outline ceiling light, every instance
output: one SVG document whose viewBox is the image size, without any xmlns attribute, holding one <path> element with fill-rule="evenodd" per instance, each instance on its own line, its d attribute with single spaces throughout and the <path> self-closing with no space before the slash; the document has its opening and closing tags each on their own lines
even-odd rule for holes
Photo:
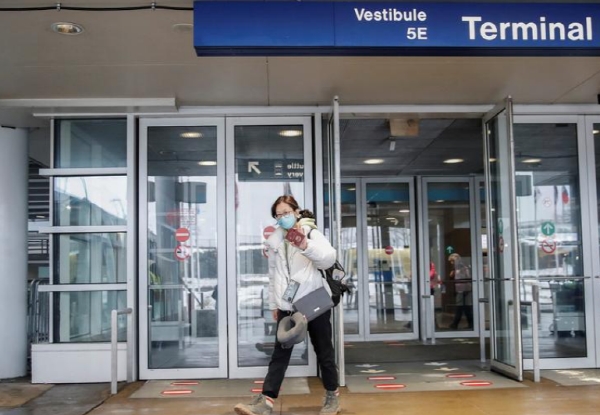
<svg viewBox="0 0 600 415">
<path fill-rule="evenodd" d="M 350 191 L 354 191 L 357 189 L 354 187 L 350 187 L 352 188 L 348 188 L 345 190 Z"/>
<path fill-rule="evenodd" d="M 445 202 L 445 200 L 436 200 L 437 203 L 441 203 Z"/>
<path fill-rule="evenodd" d="M 197 163 L 199 164 L 197 165 L 204 166 L 214 166 L 218 163 L 215 161 L 201 161 Z"/>
<path fill-rule="evenodd" d="M 280 130 L 278 134 L 283 137 L 297 137 L 302 135 L 302 131 L 300 130 L 294 129 L 290 129 L 288 130 Z"/>
<path fill-rule="evenodd" d="M 496 162 L 497 159 L 495 158 L 491 158 L 490 157 L 489 162 Z"/>
<path fill-rule="evenodd" d="M 386 220 L 388 220 L 393 221 L 397 219 L 393 217 L 392 217 L 387 217 Z"/>
<path fill-rule="evenodd" d="M 593 131 L 593 135 L 594 133 L 595 135 L 600 133 L 600 130 L 594 129 Z"/>
<path fill-rule="evenodd" d="M 377 164 L 381 164 L 385 161 L 382 159 L 366 159 L 368 160 L 364 160 L 364 164 L 370 164 L 372 165 Z"/>
<path fill-rule="evenodd" d="M 65 22 L 56 22 L 51 25 L 52 30 L 60 34 L 71 35 L 77 35 L 83 33 L 84 29 L 81 25 L 75 23 Z"/>
<path fill-rule="evenodd" d="M 181 33 L 188 33 L 193 31 L 193 24 L 189 23 L 177 23 L 172 25 L 172 29 L 174 32 Z"/>
<path fill-rule="evenodd" d="M 522 163 L 531 164 L 540 163 L 542 160 L 539 158 L 530 158 L 522 161 Z"/>
<path fill-rule="evenodd" d="M 449 159 L 442 161 L 447 164 L 452 164 L 461 163 L 465 160 L 459 158 L 455 158 L 453 159 Z"/>
<path fill-rule="evenodd" d="M 201 132 L 193 131 L 188 131 L 180 134 L 180 137 L 183 138 L 199 138 L 203 137 L 203 134 Z"/>
<path fill-rule="evenodd" d="M 398 211 L 401 213 L 408 213 L 411 211 L 408 209 L 403 209 Z"/>
</svg>

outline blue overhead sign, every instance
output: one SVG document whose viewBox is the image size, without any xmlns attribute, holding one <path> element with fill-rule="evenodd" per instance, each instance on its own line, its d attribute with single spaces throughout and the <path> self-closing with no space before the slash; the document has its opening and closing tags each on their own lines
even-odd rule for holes
<svg viewBox="0 0 600 415">
<path fill-rule="evenodd" d="M 194 43 L 198 56 L 335 56 L 463 55 L 549 55 L 577 55 L 600 56 L 600 4 L 520 3 L 415 3 L 393 2 L 378 3 L 338 2 L 290 2 L 265 1 L 257 2 L 197 1 L 194 5 Z"/>
</svg>

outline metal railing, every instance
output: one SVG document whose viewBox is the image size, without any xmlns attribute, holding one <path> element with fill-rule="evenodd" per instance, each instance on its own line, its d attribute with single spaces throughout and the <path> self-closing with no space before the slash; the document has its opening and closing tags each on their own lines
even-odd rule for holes
<svg viewBox="0 0 600 415">
<path fill-rule="evenodd" d="M 133 328 L 132 321 L 132 315 L 133 311 L 131 307 L 126 309 L 118 310 L 114 309 L 111 313 L 111 394 L 117 394 L 118 370 L 118 315 L 127 315 L 127 333 Z M 129 357 L 129 353 L 127 353 L 126 366 L 127 364 L 127 382 L 129 383 L 133 381 L 133 372 L 132 363 L 133 363 Z M 130 347 L 129 342 L 126 347 Z"/>
<path fill-rule="evenodd" d="M 540 367 L 539 344 L 539 327 L 538 320 L 539 298 L 539 285 L 535 284 L 532 284 L 532 301 L 521 301 L 521 305 L 527 306 L 531 306 L 532 318 L 532 338 L 533 358 L 533 362 L 534 382 L 540 382 Z"/>
<path fill-rule="evenodd" d="M 431 344 L 436 345 L 435 330 L 435 297 L 432 295 L 422 295 L 421 297 L 423 301 L 422 304 L 423 316 L 423 320 L 425 323 L 423 340 L 426 342 L 429 339 L 431 339 Z"/>
<path fill-rule="evenodd" d="M 485 333 L 486 329 L 485 324 L 485 307 L 489 302 L 489 298 L 479 298 L 479 331 L 480 353 L 480 361 L 482 364 L 486 363 L 486 354 Z"/>
<path fill-rule="evenodd" d="M 47 292 L 40 292 L 39 286 L 42 285 L 48 284 L 48 279 L 35 279 L 29 284 L 28 297 L 27 330 L 28 340 L 30 344 L 44 343 L 49 341 L 49 298 Z"/>
</svg>

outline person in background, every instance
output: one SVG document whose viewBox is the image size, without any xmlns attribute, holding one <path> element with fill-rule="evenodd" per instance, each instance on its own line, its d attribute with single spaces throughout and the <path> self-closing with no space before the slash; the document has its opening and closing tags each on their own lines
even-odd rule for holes
<svg viewBox="0 0 600 415">
<path fill-rule="evenodd" d="M 331 295 L 330 290 L 319 270 L 331 267 L 336 261 L 336 252 L 324 235 L 317 230 L 312 212 L 300 209 L 296 200 L 291 195 L 284 195 L 276 199 L 271 208 L 271 214 L 279 226 L 267 240 L 269 267 L 269 305 L 278 329 L 280 321 L 285 317 L 294 314 L 292 303 L 283 298 L 291 279 L 301 282 L 297 295 L 297 299 L 301 288 L 309 292 L 324 286 Z M 331 309 L 308 323 L 307 329 L 316 354 L 325 394 L 320 415 L 334 415 L 340 412 L 338 373 L 332 339 Z M 274 401 L 278 396 L 291 357 L 293 346 L 285 349 L 277 338 L 263 385 L 262 393 L 258 395 L 248 404 L 238 404 L 233 408 L 238 415 L 271 415 Z M 288 231 L 293 228 L 311 237 L 303 238 L 296 246 L 285 238 Z"/>
<path fill-rule="evenodd" d="M 449 279 L 454 282 L 456 297 L 455 306 L 455 315 L 452 324 L 450 325 L 450 329 L 457 330 L 463 314 L 467 317 L 468 329 L 473 329 L 472 288 L 471 275 L 469 267 L 464 263 L 460 255 L 455 252 L 448 257 L 451 267 Z"/>
</svg>

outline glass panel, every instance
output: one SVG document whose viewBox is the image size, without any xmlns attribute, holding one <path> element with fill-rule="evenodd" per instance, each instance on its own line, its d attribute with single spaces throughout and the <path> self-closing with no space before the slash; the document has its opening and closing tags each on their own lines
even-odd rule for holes
<svg viewBox="0 0 600 415">
<path fill-rule="evenodd" d="M 412 304 L 413 289 L 412 270 L 412 257 L 409 191 L 409 183 L 368 183 L 366 187 L 367 209 L 367 227 L 369 310 L 370 334 L 381 333 L 412 332 L 413 309 Z"/>
<path fill-rule="evenodd" d="M 217 203 L 217 126 L 193 127 L 178 127 L 148 127 L 148 254 L 149 358 L 148 367 L 152 369 L 217 367 L 219 363 L 217 302 L 219 293 L 218 280 L 217 221 L 219 213 Z"/>
<path fill-rule="evenodd" d="M 444 330 L 473 330 L 473 303 L 471 226 L 470 221 L 470 195 L 468 182 L 455 182 L 453 183 L 427 183 L 430 271 L 430 288 L 435 300 L 436 328 Z"/>
<path fill-rule="evenodd" d="M 126 291 L 122 291 L 108 291 L 56 292 L 52 293 L 54 304 L 54 324 L 53 329 L 55 343 L 111 342 L 111 312 L 115 309 L 126 309 Z M 120 315 L 118 321 L 118 341 L 126 341 L 126 315 Z"/>
<path fill-rule="evenodd" d="M 236 282 L 238 297 L 237 321 L 238 339 L 238 367 L 266 366 L 270 359 L 275 339 L 275 326 L 269 306 L 268 291 L 269 276 L 268 261 L 262 251 L 266 233 L 272 232 L 275 221 L 271 215 L 271 206 L 275 199 L 283 194 L 293 195 L 301 207 L 304 208 L 304 168 L 303 145 L 304 131 L 302 125 L 276 126 L 234 126 L 236 178 L 236 197 L 235 201 L 237 274 Z M 303 343 L 294 347 L 290 365 L 307 365 L 307 344 Z"/>
<path fill-rule="evenodd" d="M 500 114 L 486 123 L 487 132 L 488 148 L 490 195 L 490 219 L 491 229 L 489 229 L 494 248 L 491 252 L 490 260 L 493 272 L 492 293 L 491 299 L 494 309 L 494 335 L 493 360 L 514 368 L 519 367 L 521 357 L 516 349 L 518 342 L 515 337 L 518 332 L 515 327 L 515 293 L 513 268 L 514 260 L 512 243 L 513 239 L 511 222 L 514 213 L 511 198 L 511 183 L 512 174 L 510 169 L 511 161 L 510 143 L 508 133 L 509 118 L 505 109 Z M 520 370 L 515 374 L 520 378 Z"/>
<path fill-rule="evenodd" d="M 361 292 L 359 288 L 357 257 L 357 249 L 358 245 L 357 236 L 356 195 L 356 184 L 341 184 L 341 201 L 342 219 L 341 242 L 342 257 L 341 262 L 347 274 L 346 281 L 352 292 L 343 295 L 342 302 L 344 309 L 344 334 L 359 334 L 361 321 L 359 310 L 359 303 L 358 299 Z"/>
<path fill-rule="evenodd" d="M 116 283 L 126 282 L 126 233 L 97 233 L 95 234 L 68 234 L 54 235 L 54 284 Z"/>
<path fill-rule="evenodd" d="M 54 177 L 54 224 L 60 226 L 122 226 L 127 224 L 127 178 L 123 176 L 115 177 L 104 176 L 100 177 Z"/>
<path fill-rule="evenodd" d="M 54 168 L 91 168 L 114 167 L 126 167 L 127 143 L 127 119 L 80 119 L 74 120 L 65 119 L 55 121 L 55 153 Z"/>
<path fill-rule="evenodd" d="M 583 276 L 583 260 L 577 136 L 577 124 L 515 124 L 514 129 L 517 213 L 520 257 L 521 300 L 531 301 L 532 284 L 537 283 L 540 287 L 540 358 L 587 357 Z M 531 307 L 522 307 L 523 333 L 523 348 L 525 357 L 532 358 L 532 345 L 530 325 Z M 552 277 L 575 277 L 568 280 L 557 280 Z"/>
</svg>

